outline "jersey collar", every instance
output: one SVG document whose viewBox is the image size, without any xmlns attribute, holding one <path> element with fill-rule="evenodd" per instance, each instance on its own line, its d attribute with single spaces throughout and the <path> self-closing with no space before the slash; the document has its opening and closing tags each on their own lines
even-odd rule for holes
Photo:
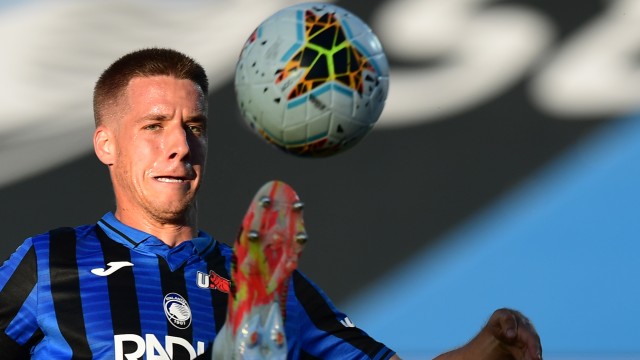
<svg viewBox="0 0 640 360">
<path fill-rule="evenodd" d="M 98 222 L 98 226 L 113 240 L 123 245 L 136 251 L 158 255 L 164 258 L 167 262 L 172 270 L 174 270 L 179 267 L 193 255 L 203 256 L 211 250 L 215 244 L 215 240 L 209 235 L 203 231 L 198 231 L 198 237 L 182 243 L 172 248 L 167 245 L 155 236 L 129 226 L 124 224 L 118 220 L 111 211 L 102 217 Z"/>
</svg>

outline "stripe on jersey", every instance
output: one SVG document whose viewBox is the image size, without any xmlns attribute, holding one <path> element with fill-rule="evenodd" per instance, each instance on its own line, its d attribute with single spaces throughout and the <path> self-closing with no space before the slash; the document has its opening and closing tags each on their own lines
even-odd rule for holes
<svg viewBox="0 0 640 360">
<path fill-rule="evenodd" d="M 300 356 L 298 360 L 321 360 L 321 359 L 310 354 L 303 350 L 301 350 Z"/>
<path fill-rule="evenodd" d="M 80 295 L 80 286 L 76 255 L 76 237 L 75 230 L 71 228 L 61 228 L 49 231 L 50 243 L 49 255 L 52 298 L 59 329 L 72 350 L 73 354 L 72 358 L 92 358 L 92 353 L 87 340 L 86 331 Z"/>
<path fill-rule="evenodd" d="M 15 342 L 14 340 L 3 332 L 0 332 L 0 346 L 2 349 L 3 359 L 28 359 L 30 356 L 29 349 L 28 347 L 24 347 Z"/>
<path fill-rule="evenodd" d="M 189 301 L 188 297 L 187 288 L 184 276 L 184 265 L 172 272 L 166 260 L 160 256 L 158 256 L 158 260 L 163 294 L 165 296 L 170 293 L 176 293 L 183 297 L 188 302 Z M 169 336 L 179 337 L 184 339 L 193 344 L 193 329 L 191 325 L 183 329 L 176 327 L 167 317 L 167 332 Z M 187 353 L 178 352 L 174 354 L 174 358 L 178 359 L 185 358 L 189 358 L 189 354 Z M 173 350 L 183 350 L 180 346 Z"/>
<path fill-rule="evenodd" d="M 324 300 L 324 296 L 298 271 L 293 271 L 293 277 L 294 287 L 296 296 L 299 300 L 308 316 L 317 328 L 342 339 L 372 358 L 383 358 L 380 353 L 385 347 L 385 346 L 369 337 L 360 329 L 353 327 L 346 327 L 340 323 L 330 305 Z"/>
<path fill-rule="evenodd" d="M 0 292 L 0 328 L 5 329 L 21 309 L 15 304 L 23 304 L 35 286 L 37 279 L 37 270 L 35 248 L 31 246 L 3 288 Z"/>
<path fill-rule="evenodd" d="M 214 310 L 214 316 L 216 335 L 220 330 L 226 320 L 228 300 L 229 294 L 216 290 L 212 292 L 212 306 Z M 216 242 L 215 247 L 205 258 L 209 269 L 213 270 L 219 275 L 227 279 L 231 279 L 226 267 L 226 258 L 223 256 L 220 243 Z"/>
<path fill-rule="evenodd" d="M 22 259 L 0 292 L 0 329 L 6 329 L 18 314 L 21 308 L 20 304 L 24 304 L 35 286 L 37 279 L 37 270 L 35 249 L 31 246 Z M 43 334 L 38 328 L 24 346 L 19 344 L 4 332 L 0 332 L 0 347 L 2 350 L 3 358 L 29 358 L 29 348 L 34 345 L 42 339 Z"/>
<path fill-rule="evenodd" d="M 136 289 L 136 285 L 133 271 L 133 267 L 126 266 L 121 268 L 117 271 L 106 277 L 108 289 L 112 322 L 114 334 L 142 334 L 141 326 L 139 306 Z M 126 261 L 131 263 L 131 254 L 129 249 L 110 239 L 100 227 L 96 227 L 96 232 L 98 236 L 103 254 L 105 263 Z M 133 353 L 136 349 L 137 345 L 131 342 L 124 342 L 124 353 Z"/>
</svg>

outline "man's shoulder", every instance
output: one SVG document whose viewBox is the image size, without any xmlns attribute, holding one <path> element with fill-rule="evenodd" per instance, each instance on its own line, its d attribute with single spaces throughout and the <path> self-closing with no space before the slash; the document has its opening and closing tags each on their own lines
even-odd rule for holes
<svg viewBox="0 0 640 360">
<path fill-rule="evenodd" d="M 88 224 L 74 227 L 61 227 L 55 228 L 39 234 L 36 234 L 28 239 L 34 244 L 48 243 L 54 238 L 62 236 L 74 236 L 76 239 L 95 238 L 96 230 L 96 224 Z"/>
</svg>

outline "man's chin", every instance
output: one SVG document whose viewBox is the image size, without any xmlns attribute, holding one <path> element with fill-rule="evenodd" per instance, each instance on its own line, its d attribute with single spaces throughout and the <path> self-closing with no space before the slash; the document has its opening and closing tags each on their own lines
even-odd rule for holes
<svg viewBox="0 0 640 360">
<path fill-rule="evenodd" d="M 191 203 L 187 204 L 182 204 L 174 202 L 167 204 L 159 209 L 158 207 L 154 213 L 154 217 L 158 220 L 163 223 L 187 225 L 195 224 L 196 213 L 195 209 L 195 205 Z"/>
</svg>

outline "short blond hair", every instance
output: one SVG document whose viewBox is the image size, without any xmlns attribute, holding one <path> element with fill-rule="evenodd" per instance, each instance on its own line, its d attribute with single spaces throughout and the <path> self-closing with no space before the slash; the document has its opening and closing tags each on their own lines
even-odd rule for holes
<svg viewBox="0 0 640 360">
<path fill-rule="evenodd" d="M 206 98 L 208 94 L 208 79 L 202 66 L 189 56 L 175 50 L 163 48 L 149 48 L 132 52 L 123 56 L 110 65 L 100 76 L 94 88 L 93 101 L 94 118 L 96 127 L 102 124 L 106 116 L 106 112 L 112 110 L 114 105 L 120 101 L 131 79 L 137 77 L 170 76 L 180 79 L 187 79 L 192 81 L 200 87 Z"/>
</svg>

